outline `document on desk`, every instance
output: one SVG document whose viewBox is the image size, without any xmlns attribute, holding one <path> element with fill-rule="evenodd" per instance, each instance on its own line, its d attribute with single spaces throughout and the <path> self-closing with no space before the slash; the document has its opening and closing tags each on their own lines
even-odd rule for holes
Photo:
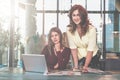
<svg viewBox="0 0 120 80">
<path fill-rule="evenodd" d="M 101 70 L 92 68 L 88 68 L 88 72 L 91 73 L 100 74 L 104 74 L 105 72 Z"/>
<path fill-rule="evenodd" d="M 61 75 L 59 76 L 66 75 L 81 75 L 81 72 L 77 72 L 69 71 L 56 71 L 58 72 L 53 72 L 46 74 L 49 75 Z"/>
</svg>

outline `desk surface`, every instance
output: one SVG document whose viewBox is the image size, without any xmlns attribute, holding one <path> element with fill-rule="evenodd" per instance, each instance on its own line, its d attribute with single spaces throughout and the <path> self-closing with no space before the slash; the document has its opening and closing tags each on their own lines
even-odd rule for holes
<svg viewBox="0 0 120 80">
<path fill-rule="evenodd" d="M 97 74 L 87 73 L 83 73 L 80 75 L 79 76 L 75 75 L 67 75 L 61 76 L 63 75 L 59 76 L 61 75 L 55 76 L 47 75 L 43 75 L 39 73 L 35 73 L 29 72 L 25 73 L 20 70 L 16 69 L 10 69 L 3 71 L 1 69 L 0 74 L 0 80 L 119 80 L 120 78 L 120 74 Z"/>
</svg>

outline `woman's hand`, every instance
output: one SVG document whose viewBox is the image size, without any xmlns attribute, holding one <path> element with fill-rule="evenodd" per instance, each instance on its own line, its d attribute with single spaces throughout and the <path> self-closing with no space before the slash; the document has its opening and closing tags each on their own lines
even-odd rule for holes
<svg viewBox="0 0 120 80">
<path fill-rule="evenodd" d="M 82 72 L 88 72 L 88 66 L 90 63 L 92 59 L 93 53 L 93 51 L 88 51 L 87 54 L 84 66 L 83 67 Z"/>
<path fill-rule="evenodd" d="M 82 72 L 86 73 L 87 71 L 88 73 L 88 67 L 84 66 L 83 65 Z"/>
<path fill-rule="evenodd" d="M 59 66 L 58 62 L 54 67 L 54 69 L 57 69 Z"/>
</svg>

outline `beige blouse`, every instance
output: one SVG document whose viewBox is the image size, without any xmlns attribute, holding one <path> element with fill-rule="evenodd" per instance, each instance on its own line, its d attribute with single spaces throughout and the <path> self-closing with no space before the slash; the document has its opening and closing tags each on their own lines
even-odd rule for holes
<svg viewBox="0 0 120 80">
<path fill-rule="evenodd" d="M 96 34 L 96 28 L 90 25 L 88 32 L 83 36 L 80 38 L 79 33 L 78 35 L 77 29 L 73 35 L 68 29 L 67 32 L 68 40 L 70 48 L 72 49 L 76 49 L 77 47 L 78 53 L 78 58 L 80 59 L 86 56 L 88 50 L 89 51 L 93 51 L 93 56 L 95 56 L 97 52 L 98 48 L 96 42 L 97 42 L 96 39 L 97 35 Z"/>
</svg>

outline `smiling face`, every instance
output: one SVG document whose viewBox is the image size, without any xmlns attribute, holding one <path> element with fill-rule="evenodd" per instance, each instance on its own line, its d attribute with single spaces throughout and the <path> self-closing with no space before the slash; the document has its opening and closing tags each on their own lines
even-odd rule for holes
<svg viewBox="0 0 120 80">
<path fill-rule="evenodd" d="M 56 32 L 52 32 L 51 35 L 51 39 L 54 44 L 58 44 L 60 41 L 60 35 Z"/>
<path fill-rule="evenodd" d="M 79 11 L 78 10 L 74 10 L 72 14 L 72 19 L 74 23 L 78 25 L 79 23 L 80 25 L 81 19 L 79 13 Z"/>
</svg>

